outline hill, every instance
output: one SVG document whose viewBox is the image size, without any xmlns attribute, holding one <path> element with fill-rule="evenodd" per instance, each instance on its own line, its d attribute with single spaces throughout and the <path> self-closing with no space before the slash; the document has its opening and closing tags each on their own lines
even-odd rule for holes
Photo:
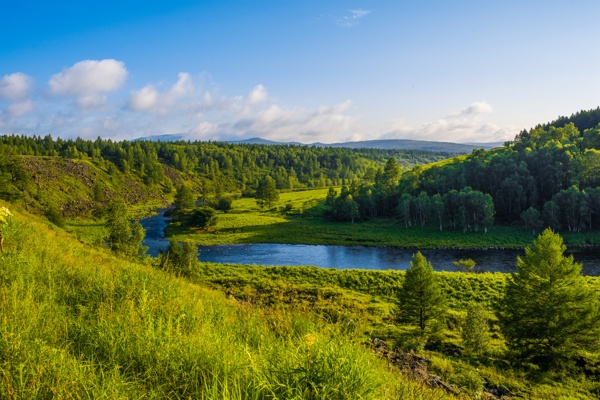
<svg viewBox="0 0 600 400">
<path fill-rule="evenodd" d="M 54 229 L 30 214 L 13 211 L 14 216 L 5 233 L 5 251 L 0 254 L 0 340 L 1 397 L 7 399 L 83 398 L 87 399 L 143 398 L 152 399 L 199 398 L 206 399 L 292 399 L 321 398 L 342 399 L 451 398 L 442 391 L 425 389 L 388 367 L 387 363 L 333 324 L 326 324 L 300 308 L 285 310 L 257 307 L 241 302 L 156 269 L 148 261 L 130 261 L 114 257 L 105 251 L 86 247 L 59 230 Z"/>
<path fill-rule="evenodd" d="M 481 148 L 486 149 L 502 146 L 502 143 L 482 143 L 464 144 L 444 142 L 426 141 L 399 139 L 391 139 L 389 140 L 374 140 L 351 142 L 335 143 L 331 144 L 315 143 L 314 145 L 326 147 L 361 148 L 387 149 L 400 150 L 417 150 L 437 152 L 444 152 L 458 154 L 464 154 L 472 152 L 475 149 Z"/>
<path fill-rule="evenodd" d="M 156 141 L 114 142 L 100 138 L 95 141 L 53 139 L 49 136 L 43 137 L 0 136 L 0 198 L 12 201 L 19 201 L 42 212 L 51 207 L 61 211 L 67 216 L 89 214 L 94 205 L 115 198 L 122 198 L 130 204 L 160 203 L 172 199 L 174 189 L 185 182 L 196 195 L 235 192 L 252 196 L 264 174 L 271 176 L 280 190 L 293 190 L 338 185 L 355 180 L 373 179 L 377 171 L 389 158 L 394 157 L 401 166 L 406 167 L 449 158 L 450 153 L 367 149 L 324 148 L 317 147 L 252 144 L 231 144 L 220 142 L 168 142 Z"/>
<path fill-rule="evenodd" d="M 238 144 L 257 144 L 274 146 L 275 145 L 311 146 L 340 148 L 363 149 L 402 150 L 413 150 L 459 154 L 466 154 L 472 152 L 472 150 L 481 148 L 488 149 L 504 146 L 502 142 L 486 143 L 458 143 L 401 139 L 375 140 L 334 143 L 315 143 L 305 144 L 298 142 L 280 142 L 256 137 L 242 140 L 233 140 L 227 141 L 227 143 Z M 178 141 L 186 139 L 184 135 L 176 134 L 165 134 L 138 138 L 134 140 L 165 141 Z"/>
</svg>

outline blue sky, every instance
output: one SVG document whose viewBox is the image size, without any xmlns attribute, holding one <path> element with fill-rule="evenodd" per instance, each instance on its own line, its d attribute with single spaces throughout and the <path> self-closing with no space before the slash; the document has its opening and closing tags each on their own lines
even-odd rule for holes
<svg viewBox="0 0 600 400">
<path fill-rule="evenodd" d="M 521 130 L 584 109 L 600 106 L 600 1 L 586 1 L 493 1 L 489 0 L 455 1 L 332 1 L 316 0 L 228 1 L 88 0 L 50 1 L 0 0 L 0 132 L 70 137 L 127 139 L 157 134 L 180 133 L 199 140 L 238 139 L 256 137 L 305 143 L 397 138 L 463 142 L 489 142 L 510 139 Z"/>
</svg>

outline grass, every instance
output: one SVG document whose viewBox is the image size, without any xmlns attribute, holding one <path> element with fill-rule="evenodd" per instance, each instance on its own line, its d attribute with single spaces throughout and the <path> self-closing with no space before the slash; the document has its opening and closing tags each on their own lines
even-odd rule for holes
<svg viewBox="0 0 600 400">
<path fill-rule="evenodd" d="M 227 213 L 220 213 L 217 225 L 207 231 L 187 229 L 172 223 L 166 230 L 166 235 L 178 240 L 189 239 L 201 245 L 248 243 L 275 243 L 383 246 L 426 249 L 441 248 L 484 248 L 495 247 L 520 248 L 531 244 L 535 236 L 520 227 L 512 227 L 497 225 L 490 227 L 487 232 L 467 232 L 445 230 L 441 232 L 436 227 L 414 227 L 407 229 L 393 219 L 376 219 L 352 223 L 331 222 L 323 218 L 324 202 L 328 188 L 308 191 L 281 193 L 277 207 L 271 210 L 260 210 L 254 199 L 242 198 L 234 201 L 232 210 Z M 566 243 L 573 244 L 600 243 L 600 232 L 565 234 Z M 288 203 L 292 208 L 288 211 L 284 210 Z"/>
<path fill-rule="evenodd" d="M 343 331 L 339 325 L 325 323 L 311 312 L 293 308 L 260 307 L 226 298 L 224 294 L 155 269 L 150 260 L 136 262 L 119 259 L 106 251 L 83 245 L 68 234 L 30 215 L 17 212 L 5 234 L 5 252 L 0 255 L 0 398 L 11 399 L 83 398 L 88 399 L 162 399 L 171 398 L 228 399 L 439 399 L 450 397 L 439 390 L 428 390 L 393 370 L 360 343 L 359 338 Z"/>
<path fill-rule="evenodd" d="M 343 270 L 308 267 L 266 267 L 199 263 L 190 280 L 175 277 L 153 267 L 154 260 L 126 261 L 95 247 L 82 244 L 67 233 L 29 215 L 17 212 L 5 238 L 7 252 L 0 254 L 0 398 L 82 398 L 317 399 L 435 399 L 452 398 L 448 393 L 424 388 L 384 362 L 361 344 L 373 335 L 408 348 L 414 343 L 412 328 L 395 323 L 395 299 L 404 275 L 403 271 Z M 511 388 L 525 398 L 595 398 L 600 391 L 599 382 L 580 376 L 531 375 L 512 368 L 506 359 L 504 345 L 492 313 L 491 351 L 482 358 L 462 353 L 460 330 L 468 301 L 482 302 L 490 309 L 503 292 L 506 276 L 499 273 L 474 274 L 437 272 L 451 305 L 445 330 L 422 353 L 431 360 L 429 368 L 473 397 L 479 396 L 484 380 Z M 600 278 L 586 278 L 600 293 Z"/>
<path fill-rule="evenodd" d="M 326 323 L 341 326 L 342 330 L 355 336 L 367 338 L 374 337 L 382 338 L 405 349 L 415 346 L 414 329 L 395 323 L 397 292 L 404 278 L 404 271 L 343 270 L 308 267 L 269 267 L 225 264 L 200 263 L 192 277 L 194 281 L 221 291 L 242 304 L 281 310 L 299 309 L 316 314 Z M 430 367 L 432 371 L 477 399 L 485 382 L 507 387 L 525 398 L 536 399 L 591 399 L 596 397 L 600 389 L 600 383 L 592 377 L 529 373 L 513 368 L 506 356 L 506 349 L 496 319 L 492 311 L 493 305 L 502 297 L 507 275 L 499 273 L 464 273 L 436 272 L 448 299 L 449 310 L 445 328 L 422 353 L 431 360 Z M 490 351 L 482 356 L 475 357 L 464 351 L 460 331 L 466 315 L 466 306 L 473 301 L 483 304 L 488 310 L 491 332 Z M 600 277 L 587 277 L 588 282 L 600 293 Z"/>
</svg>

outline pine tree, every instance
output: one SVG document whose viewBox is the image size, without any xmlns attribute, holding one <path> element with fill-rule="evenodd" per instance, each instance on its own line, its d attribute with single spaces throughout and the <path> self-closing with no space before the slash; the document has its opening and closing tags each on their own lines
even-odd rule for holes
<svg viewBox="0 0 600 400">
<path fill-rule="evenodd" d="M 406 271 L 405 278 L 399 294 L 399 309 L 400 313 L 399 318 L 400 321 L 416 325 L 421 335 L 425 334 L 426 330 L 431 326 L 432 322 L 439 321 L 445 313 L 446 309 L 445 298 L 434 274 L 432 266 L 420 252 L 413 255 L 409 268 Z"/>
<path fill-rule="evenodd" d="M 517 257 L 517 271 L 508 279 L 504 297 L 499 306 L 498 315 L 508 348 L 521 360 L 545 368 L 549 368 L 566 365 L 568 360 L 582 351 L 597 349 L 599 345 L 600 325 L 599 298 L 588 285 L 581 273 L 582 265 L 574 262 L 572 255 L 565 258 L 563 254 L 566 249 L 560 236 L 547 229 L 525 251 L 525 257 Z"/>
<path fill-rule="evenodd" d="M 195 200 L 194 196 L 191 191 L 190 188 L 183 184 L 178 187 L 175 197 L 174 202 L 176 213 L 181 212 L 185 210 L 190 210 L 194 208 L 195 204 Z"/>
<path fill-rule="evenodd" d="M 275 181 L 269 175 L 265 175 L 265 177 L 260 181 L 256 191 L 256 200 L 258 205 L 262 208 L 267 207 L 269 210 L 279 199 L 279 192 L 276 187 Z"/>
</svg>

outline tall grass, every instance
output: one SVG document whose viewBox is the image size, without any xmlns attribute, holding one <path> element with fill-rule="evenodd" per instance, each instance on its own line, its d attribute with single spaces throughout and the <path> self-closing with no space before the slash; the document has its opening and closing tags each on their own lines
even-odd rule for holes
<svg viewBox="0 0 600 400">
<path fill-rule="evenodd" d="M 17 213 L 6 232 L 6 251 L 0 255 L 0 398 L 15 399 L 83 398 L 90 399 L 162 399 L 167 398 L 222 399 L 338 399 L 445 398 L 444 392 L 426 390 L 391 369 L 366 348 L 339 331 L 334 325 L 324 324 L 310 313 L 272 308 L 261 308 L 227 299 L 223 294 L 206 289 L 153 268 L 147 263 L 126 262 L 100 250 L 87 248 L 61 231 L 24 214 Z"/>
</svg>

